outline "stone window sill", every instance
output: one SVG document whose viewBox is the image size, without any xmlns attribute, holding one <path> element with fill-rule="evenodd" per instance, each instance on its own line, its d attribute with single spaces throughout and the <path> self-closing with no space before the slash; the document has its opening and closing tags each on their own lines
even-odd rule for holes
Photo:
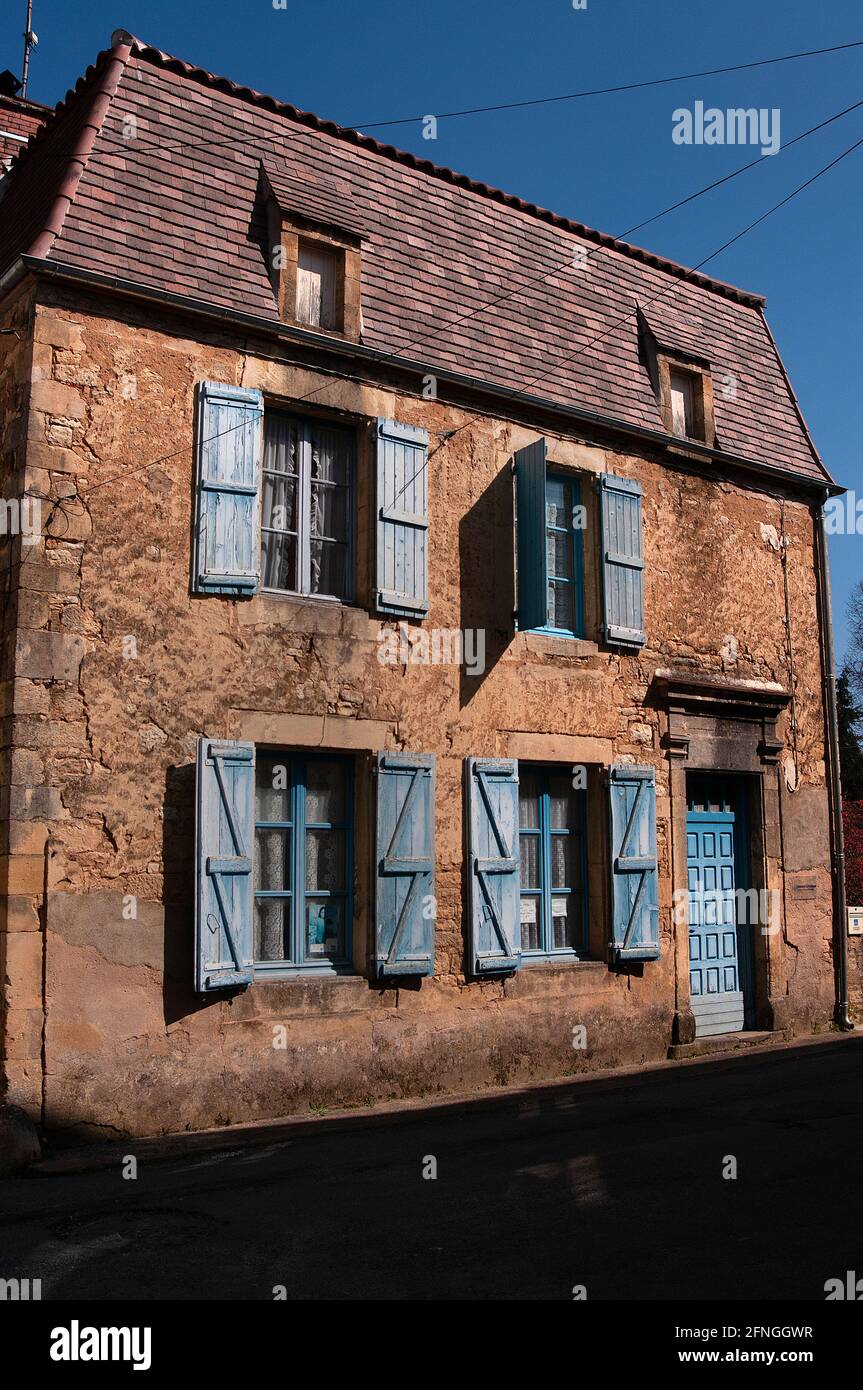
<svg viewBox="0 0 863 1390">
<path fill-rule="evenodd" d="M 541 958 L 537 957 L 522 961 L 521 970 L 525 971 L 550 973 L 551 972 L 568 972 L 574 970 L 585 970 L 606 971 L 608 967 L 607 963 L 593 958 L 581 958 L 573 957 L 560 959 L 552 957 Z"/>
<path fill-rule="evenodd" d="M 275 591 L 261 591 L 237 608 L 239 622 L 245 626 L 280 626 L 307 633 L 315 634 L 368 636 L 370 628 L 376 637 L 381 620 L 372 618 L 365 608 L 328 596 L 311 596 L 282 593 Z"/>
<path fill-rule="evenodd" d="M 592 657 L 599 653 L 599 644 L 589 639 L 556 635 L 538 632 L 527 632 L 523 634 L 525 650 L 538 655 L 549 655 L 576 658 Z"/>
</svg>

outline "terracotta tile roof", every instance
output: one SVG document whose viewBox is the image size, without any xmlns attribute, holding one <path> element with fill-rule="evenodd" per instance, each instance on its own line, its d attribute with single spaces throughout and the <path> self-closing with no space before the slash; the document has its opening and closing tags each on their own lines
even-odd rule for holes
<svg viewBox="0 0 863 1390">
<path fill-rule="evenodd" d="M 762 315 L 763 300 L 371 139 L 204 72 L 131 39 L 101 57 L 9 174 L 2 224 L 13 213 L 15 232 L 0 228 L 0 269 L 33 244 L 53 260 L 276 321 L 279 316 L 263 253 L 264 221 L 258 190 L 262 160 L 294 201 L 303 190 L 311 213 L 336 199 L 363 230 L 363 342 L 376 349 L 618 419 L 629 426 L 664 429 L 646 369 L 639 360 L 637 307 L 656 328 L 697 344 L 718 378 L 733 377 L 737 389 L 716 399 L 717 442 L 724 450 L 819 480 L 827 478 L 800 416 Z M 66 204 L 45 194 L 71 173 L 75 187 Z M 39 223 L 54 231 L 38 239 Z M 137 138 L 123 138 L 134 121 Z"/>
</svg>

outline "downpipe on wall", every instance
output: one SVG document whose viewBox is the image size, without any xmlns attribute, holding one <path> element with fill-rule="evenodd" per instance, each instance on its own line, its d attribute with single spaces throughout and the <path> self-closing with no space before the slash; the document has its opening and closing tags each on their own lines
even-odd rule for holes
<svg viewBox="0 0 863 1390">
<path fill-rule="evenodd" d="M 822 617 L 821 629 L 822 661 L 830 769 L 829 796 L 834 848 L 834 940 L 836 971 L 836 1002 L 834 1018 L 838 1027 L 847 1031 L 853 1030 L 854 1025 L 849 1012 L 848 987 L 847 912 L 845 880 L 844 832 L 842 816 L 841 781 L 839 754 L 838 719 L 830 585 L 823 501 L 817 511 L 816 544 L 818 555 L 818 577 Z"/>
</svg>

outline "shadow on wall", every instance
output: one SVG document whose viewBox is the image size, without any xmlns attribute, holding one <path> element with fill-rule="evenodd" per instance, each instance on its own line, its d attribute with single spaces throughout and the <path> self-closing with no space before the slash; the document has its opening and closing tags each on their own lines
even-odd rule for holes
<svg viewBox="0 0 863 1390">
<path fill-rule="evenodd" d="M 509 646 L 514 632 L 515 593 L 513 555 L 514 517 L 512 475 L 508 465 L 498 473 L 459 523 L 460 616 L 462 632 L 472 634 L 465 642 L 466 650 L 484 654 L 473 674 L 463 661 L 460 670 L 459 700 L 461 709 L 468 705 Z M 484 644 L 468 647 L 468 640 Z"/>
<path fill-rule="evenodd" d="M 166 1026 L 207 1006 L 211 1001 L 196 994 L 194 988 L 195 787 L 195 765 L 191 763 L 183 766 L 168 768 L 166 775 L 163 824 L 164 922 L 163 1008 Z"/>
</svg>

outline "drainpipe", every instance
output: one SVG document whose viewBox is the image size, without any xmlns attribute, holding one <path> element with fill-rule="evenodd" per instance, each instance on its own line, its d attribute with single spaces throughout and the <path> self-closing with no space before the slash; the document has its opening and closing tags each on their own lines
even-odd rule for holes
<svg viewBox="0 0 863 1390">
<path fill-rule="evenodd" d="M 842 809 L 835 665 L 832 626 L 830 585 L 823 503 L 817 513 L 816 544 L 818 555 L 818 573 L 822 618 L 821 630 L 822 660 L 830 768 L 829 790 L 834 852 L 834 939 L 836 970 L 836 1004 L 834 1018 L 839 1028 L 849 1031 L 855 1028 L 849 1013 L 848 988 L 847 914 L 845 875 L 844 836 Z"/>
</svg>

